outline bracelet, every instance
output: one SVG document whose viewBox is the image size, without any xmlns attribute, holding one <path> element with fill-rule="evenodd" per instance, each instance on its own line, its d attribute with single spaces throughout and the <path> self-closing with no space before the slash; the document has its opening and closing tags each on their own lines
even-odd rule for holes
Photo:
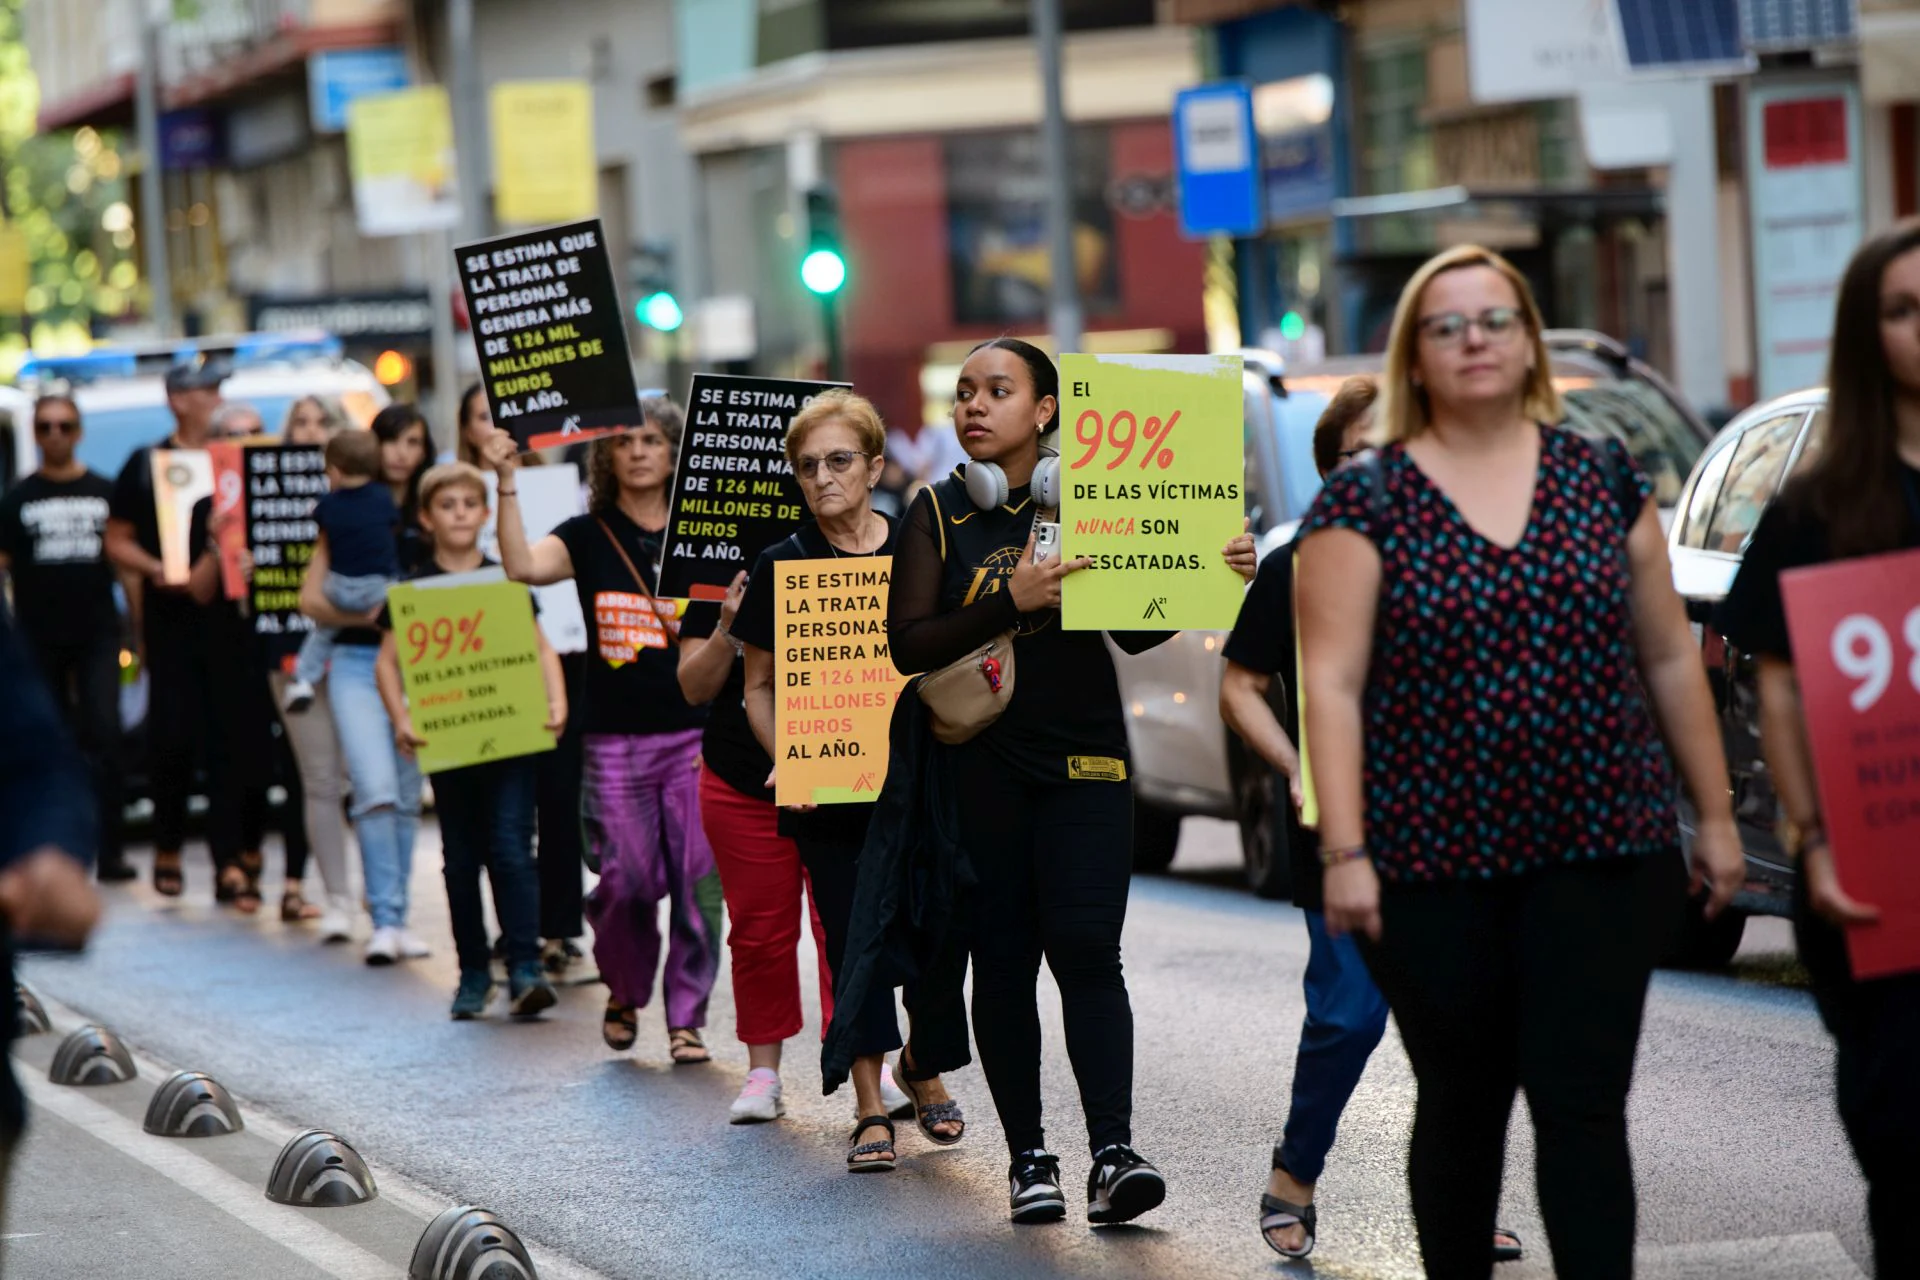
<svg viewBox="0 0 1920 1280">
<path fill-rule="evenodd" d="M 498 496 L 502 497 L 517 496 L 517 489 L 508 489 L 502 488 L 497 491 Z"/>
<path fill-rule="evenodd" d="M 1363 859 L 1368 855 L 1364 843 L 1348 846 L 1322 849 L 1319 854 L 1319 859 L 1323 868 L 1331 868 L 1346 862 Z"/>
</svg>

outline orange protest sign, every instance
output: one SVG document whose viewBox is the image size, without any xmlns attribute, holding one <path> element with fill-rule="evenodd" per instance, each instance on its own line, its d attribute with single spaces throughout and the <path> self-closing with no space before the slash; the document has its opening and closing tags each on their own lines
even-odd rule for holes
<svg viewBox="0 0 1920 1280">
<path fill-rule="evenodd" d="M 871 802 L 876 799 L 887 769 L 890 720 L 897 696 L 907 680 L 894 668 L 885 627 L 891 556 L 783 561 L 776 566 L 775 603 L 777 624 L 775 682 L 776 803 L 783 805 Z"/>
</svg>

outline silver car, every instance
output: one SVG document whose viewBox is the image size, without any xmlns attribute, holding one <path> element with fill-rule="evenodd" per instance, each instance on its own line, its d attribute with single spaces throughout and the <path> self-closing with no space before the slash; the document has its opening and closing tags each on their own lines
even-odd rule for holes
<svg viewBox="0 0 1920 1280">
<path fill-rule="evenodd" d="M 1114 650 L 1129 724 L 1136 799 L 1135 864 L 1138 870 L 1162 870 L 1173 860 L 1184 816 L 1199 815 L 1235 820 L 1239 824 L 1247 883 L 1261 896 L 1284 896 L 1291 890 L 1286 825 L 1274 823 L 1277 793 L 1271 770 L 1225 727 L 1217 710 L 1225 632 L 1192 630 L 1147 653 L 1131 657 Z M 1571 427 L 1591 436 L 1622 439 L 1651 479 L 1666 518 L 1678 502 L 1694 464 L 1713 436 L 1711 430 L 1660 376 L 1607 336 L 1584 331 L 1556 330 L 1545 334 Z M 1289 371 L 1275 354 L 1244 352 L 1243 389 L 1248 507 L 1261 556 L 1290 540 L 1321 486 L 1312 456 L 1312 428 L 1340 383 L 1352 375 L 1380 373 L 1381 356 L 1354 357 Z M 1275 696 L 1292 696 L 1275 681 Z"/>
</svg>

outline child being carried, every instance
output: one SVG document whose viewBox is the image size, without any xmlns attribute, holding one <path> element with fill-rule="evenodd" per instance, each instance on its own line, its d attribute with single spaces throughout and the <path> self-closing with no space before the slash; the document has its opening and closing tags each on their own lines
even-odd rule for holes
<svg viewBox="0 0 1920 1280">
<path fill-rule="evenodd" d="M 399 578 L 399 563 L 394 530 L 400 516 L 386 485 L 381 482 L 380 443 L 371 431 L 351 430 L 336 434 L 326 445 L 324 459 L 330 490 L 315 506 L 314 519 L 327 544 L 330 567 L 321 587 L 327 600 L 342 613 L 370 615 L 385 603 L 387 588 Z M 326 675 L 340 628 L 316 627 L 303 641 L 282 704 L 289 714 L 308 710 L 315 696 L 315 686 Z"/>
</svg>

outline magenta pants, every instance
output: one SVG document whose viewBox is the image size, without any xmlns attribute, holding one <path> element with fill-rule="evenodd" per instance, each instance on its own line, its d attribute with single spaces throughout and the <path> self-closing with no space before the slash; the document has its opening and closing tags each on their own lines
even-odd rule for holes
<svg viewBox="0 0 1920 1280">
<path fill-rule="evenodd" d="M 702 1027 L 718 968 L 722 898 L 713 855 L 699 819 L 698 786 L 701 730 L 664 734 L 583 736 L 582 820 L 586 844 L 599 863 L 600 881 L 586 900 L 586 915 L 594 930 L 594 955 L 614 1001 L 639 1008 L 649 1004 L 661 948 L 657 904 L 670 898 L 670 939 L 662 981 L 668 1027 Z"/>
</svg>

